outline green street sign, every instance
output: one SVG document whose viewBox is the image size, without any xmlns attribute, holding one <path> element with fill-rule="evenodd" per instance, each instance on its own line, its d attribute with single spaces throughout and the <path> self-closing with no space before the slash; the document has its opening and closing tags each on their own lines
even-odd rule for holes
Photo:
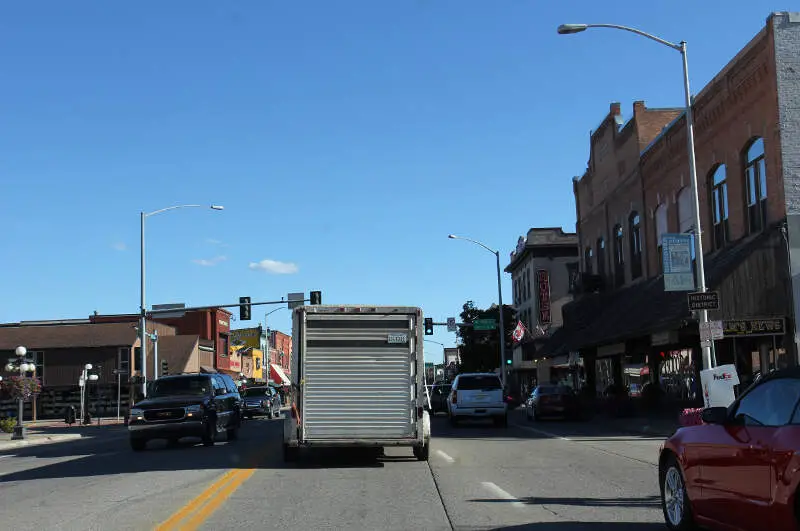
<svg viewBox="0 0 800 531">
<path fill-rule="evenodd" d="M 473 323 L 474 330 L 496 330 L 496 320 L 492 319 L 476 319 Z"/>
</svg>

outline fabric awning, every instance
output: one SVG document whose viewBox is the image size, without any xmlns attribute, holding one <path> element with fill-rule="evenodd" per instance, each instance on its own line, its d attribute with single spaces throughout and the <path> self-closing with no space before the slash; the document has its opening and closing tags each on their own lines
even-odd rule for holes
<svg viewBox="0 0 800 531">
<path fill-rule="evenodd" d="M 283 370 L 279 365 L 275 364 L 270 364 L 270 377 L 281 385 L 285 385 L 286 386 L 291 384 L 291 382 Z"/>
</svg>

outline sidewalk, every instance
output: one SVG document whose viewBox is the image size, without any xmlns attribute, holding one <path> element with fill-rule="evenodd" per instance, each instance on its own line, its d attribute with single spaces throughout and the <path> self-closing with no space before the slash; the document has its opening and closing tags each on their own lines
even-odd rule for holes
<svg viewBox="0 0 800 531">
<path fill-rule="evenodd" d="M 62 420 L 54 419 L 43 420 L 34 422 L 30 421 L 24 423 L 25 429 L 25 438 L 20 440 L 12 440 L 12 433 L 0 433 L 0 451 L 31 446 L 95 438 L 110 433 L 124 433 L 126 429 L 123 423 L 115 418 L 101 419 L 99 426 L 96 421 L 92 424 L 84 426 L 77 424 L 70 426 L 66 424 Z"/>
</svg>

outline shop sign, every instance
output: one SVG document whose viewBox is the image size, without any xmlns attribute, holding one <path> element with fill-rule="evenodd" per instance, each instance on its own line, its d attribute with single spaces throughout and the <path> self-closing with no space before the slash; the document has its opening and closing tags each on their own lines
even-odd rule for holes
<svg viewBox="0 0 800 531">
<path fill-rule="evenodd" d="M 549 278 L 549 271 L 540 269 L 536 272 L 538 288 L 539 308 L 539 324 L 547 324 L 551 323 L 550 287 Z"/>
<path fill-rule="evenodd" d="M 781 317 L 776 318 L 756 319 L 745 319 L 727 320 L 723 321 L 724 336 L 729 337 L 739 337 L 744 336 L 748 337 L 774 335 L 785 335 L 785 318 Z"/>
</svg>

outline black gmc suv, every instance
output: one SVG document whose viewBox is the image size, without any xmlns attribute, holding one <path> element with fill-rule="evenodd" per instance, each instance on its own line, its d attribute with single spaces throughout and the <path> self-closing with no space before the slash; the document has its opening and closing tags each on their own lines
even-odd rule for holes
<svg viewBox="0 0 800 531">
<path fill-rule="evenodd" d="M 220 432 L 227 431 L 228 440 L 236 439 L 241 422 L 241 398 L 234 382 L 230 376 L 223 374 L 186 374 L 162 377 L 148 384 L 148 397 L 131 406 L 128 427 L 131 447 L 135 451 L 144 450 L 148 439 L 168 439 L 172 445 L 183 437 L 200 437 L 205 446 L 212 446 Z"/>
</svg>

